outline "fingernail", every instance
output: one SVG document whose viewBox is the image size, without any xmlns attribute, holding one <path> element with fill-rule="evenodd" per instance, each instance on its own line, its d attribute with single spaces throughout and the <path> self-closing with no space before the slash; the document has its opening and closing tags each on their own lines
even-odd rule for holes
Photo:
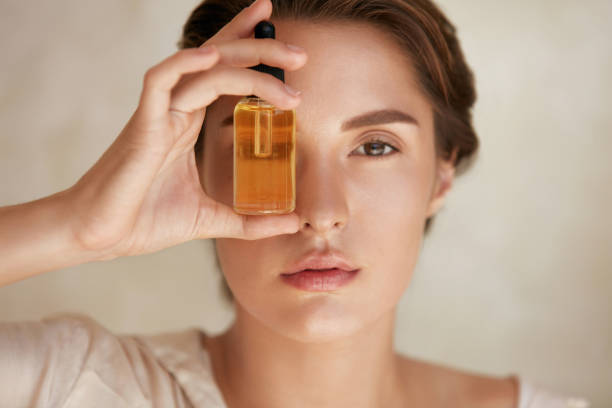
<svg viewBox="0 0 612 408">
<path fill-rule="evenodd" d="M 287 84 L 285 84 L 285 87 L 288 93 L 294 96 L 299 96 L 301 93 L 301 91 L 297 91 L 291 87 Z"/>
<path fill-rule="evenodd" d="M 286 44 L 289 49 L 295 52 L 301 53 L 305 51 L 304 48 L 291 44 Z"/>
</svg>

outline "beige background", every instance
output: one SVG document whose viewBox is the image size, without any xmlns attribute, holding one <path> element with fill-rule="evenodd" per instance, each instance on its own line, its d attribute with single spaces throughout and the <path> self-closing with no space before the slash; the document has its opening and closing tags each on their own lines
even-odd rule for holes
<svg viewBox="0 0 612 408">
<path fill-rule="evenodd" d="M 479 98 L 474 119 L 483 144 L 479 160 L 471 171 L 458 180 L 426 243 L 412 284 L 401 301 L 397 329 L 397 348 L 404 353 L 468 370 L 498 375 L 514 372 L 561 391 L 588 396 L 597 407 L 612 406 L 612 224 L 611 151 L 612 63 L 611 30 L 612 2 L 605 0 L 583 2 L 542 0 L 533 1 L 447 0 L 440 2 L 459 29 L 467 57 L 477 75 Z M 145 70 L 173 52 L 182 26 L 196 1 L 30 1 L 4 0 L 0 5 L 0 206 L 41 198 L 73 184 L 110 145 L 136 107 Z M 198 325 L 213 333 L 225 328 L 233 312 L 223 301 L 209 241 L 194 241 L 153 254 L 82 265 L 32 278 L 0 289 L 0 320 L 36 319 L 57 311 L 79 311 L 92 316 L 116 332 L 154 332 Z"/>
</svg>

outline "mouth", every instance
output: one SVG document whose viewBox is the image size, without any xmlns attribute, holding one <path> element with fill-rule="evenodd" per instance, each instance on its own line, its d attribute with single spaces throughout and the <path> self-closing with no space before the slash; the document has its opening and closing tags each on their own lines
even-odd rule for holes
<svg viewBox="0 0 612 408">
<path fill-rule="evenodd" d="M 281 277 L 285 283 L 304 291 L 320 292 L 336 290 L 352 281 L 360 269 L 348 270 L 337 268 L 329 268 L 327 269 L 308 269 L 288 274 L 281 274 Z"/>
<path fill-rule="evenodd" d="M 322 252 L 314 250 L 309 252 L 292 264 L 288 266 L 280 276 L 284 282 L 301 290 L 310 291 L 329 291 L 337 289 L 347 284 L 354 279 L 360 269 L 347 258 L 340 251 L 334 250 L 329 250 Z"/>
</svg>

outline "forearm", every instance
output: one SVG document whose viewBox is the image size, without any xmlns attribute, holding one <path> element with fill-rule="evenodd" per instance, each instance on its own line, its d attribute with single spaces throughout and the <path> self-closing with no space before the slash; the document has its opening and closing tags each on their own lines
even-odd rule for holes
<svg viewBox="0 0 612 408">
<path fill-rule="evenodd" d="M 70 206 L 70 190 L 64 190 L 52 195 L 36 200 L 24 203 L 0 208 L 0 286 L 4 286 L 17 281 L 46 272 L 100 259 L 99 254 L 84 250 L 79 246 L 74 233 L 72 220 L 75 215 Z"/>
</svg>

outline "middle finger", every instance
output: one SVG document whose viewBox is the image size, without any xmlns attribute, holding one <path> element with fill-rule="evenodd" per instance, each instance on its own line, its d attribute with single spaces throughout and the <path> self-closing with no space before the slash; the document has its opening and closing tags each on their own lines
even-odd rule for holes
<svg viewBox="0 0 612 408">
<path fill-rule="evenodd" d="M 302 48 L 292 49 L 285 43 L 276 39 L 269 38 L 265 39 L 248 38 L 229 41 L 216 45 L 219 51 L 220 56 L 219 63 L 237 67 L 250 67 L 261 63 L 271 66 L 283 68 L 287 70 L 295 70 L 302 66 L 307 61 L 307 54 Z"/>
</svg>

